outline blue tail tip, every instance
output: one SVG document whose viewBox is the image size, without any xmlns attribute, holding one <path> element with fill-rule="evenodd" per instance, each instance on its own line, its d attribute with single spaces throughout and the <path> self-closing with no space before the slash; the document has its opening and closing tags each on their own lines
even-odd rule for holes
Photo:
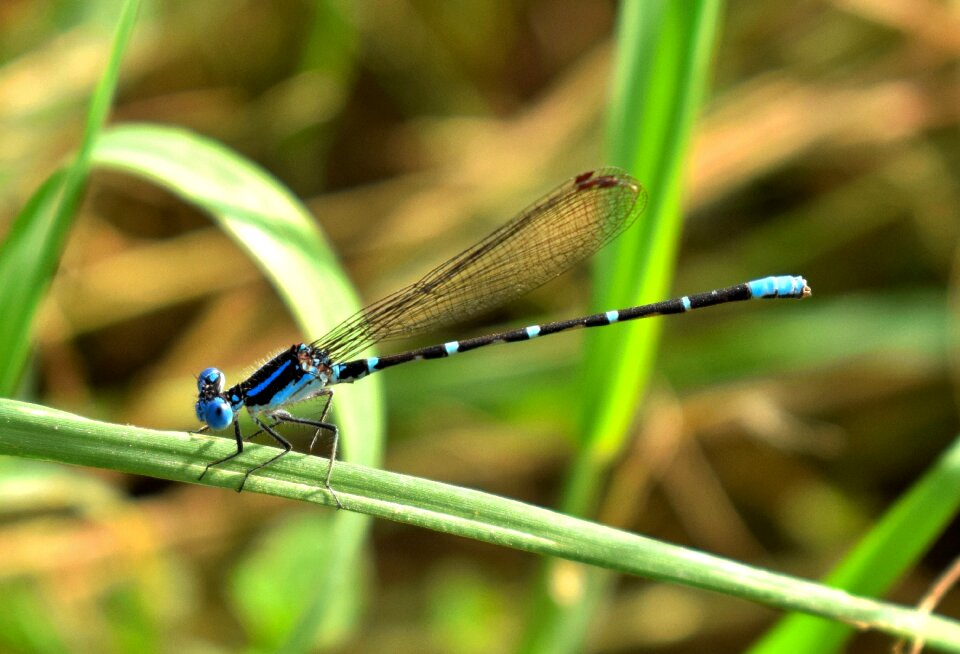
<svg viewBox="0 0 960 654">
<path fill-rule="evenodd" d="M 770 298 L 787 298 L 802 299 L 811 296 L 811 290 L 805 278 L 801 276 L 781 275 L 783 276 L 772 276 L 748 282 L 748 286 L 753 298 L 765 299 Z"/>
</svg>

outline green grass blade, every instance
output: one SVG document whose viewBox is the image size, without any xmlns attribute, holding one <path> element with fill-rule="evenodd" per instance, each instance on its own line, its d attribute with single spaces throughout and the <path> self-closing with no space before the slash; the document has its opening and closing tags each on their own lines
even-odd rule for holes
<svg viewBox="0 0 960 654">
<path fill-rule="evenodd" d="M 94 163 L 132 173 L 157 183 L 209 213 L 228 234 L 254 259 L 279 291 L 308 339 L 317 337 L 360 308 L 357 296 L 306 208 L 297 199 L 266 172 L 217 143 L 181 129 L 151 125 L 126 125 L 108 130 L 98 142 L 94 155 Z M 326 576 L 312 587 L 307 597 L 300 597 L 301 619 L 294 624 L 289 645 L 292 651 L 310 650 L 318 638 L 330 639 L 329 633 L 342 631 L 335 608 L 327 599 L 354 587 L 357 562 L 365 536 L 367 521 L 346 513 L 337 516 L 327 557 L 322 561 Z M 376 466 L 381 460 L 383 425 L 379 381 L 375 378 L 338 394 L 334 408 L 342 436 L 342 450 L 350 460 Z M 290 555 L 305 557 L 304 565 L 317 565 L 316 552 L 306 545 Z M 274 641 L 262 644 L 273 650 L 281 645 Z M 234 596 L 237 602 L 245 602 L 243 593 Z M 277 633 L 266 628 L 253 633 Z"/>
<path fill-rule="evenodd" d="M 823 582 L 829 586 L 866 596 L 879 596 L 890 588 L 910 566 L 915 565 L 931 544 L 945 529 L 960 508 L 960 439 L 958 439 L 923 477 L 894 505 L 861 542 Z M 855 632 L 851 626 L 803 615 L 791 615 L 782 621 L 750 650 L 754 654 L 770 654 L 787 651 L 799 653 L 808 652 L 826 653 L 840 651 Z"/>
<path fill-rule="evenodd" d="M 648 187 L 649 201 L 646 212 L 632 232 L 611 245 L 599 261 L 594 306 L 596 310 L 646 303 L 667 297 L 680 228 L 682 183 L 692 127 L 703 93 L 719 15 L 719 2 L 625 2 L 619 17 L 616 66 L 609 129 L 610 162 L 628 170 Z M 643 397 L 651 373 L 661 321 L 639 321 L 612 332 L 593 334 L 587 340 L 581 449 L 567 481 L 562 510 L 582 516 L 591 510 L 609 465 L 622 448 L 639 398 Z M 534 597 L 533 618 L 521 650 L 527 652 L 578 651 L 596 603 L 604 595 L 612 577 L 596 570 L 586 575 L 580 597 L 560 603 L 550 591 L 556 568 L 547 562 Z"/>
<path fill-rule="evenodd" d="M 71 163 L 51 176 L 34 195 L 17 217 L 0 249 L 0 304 L 4 314 L 0 326 L 0 395 L 8 396 L 15 393 L 30 351 L 32 324 L 43 297 L 57 268 L 72 223 L 85 189 L 93 146 L 105 123 L 117 85 L 122 57 L 132 33 L 139 4 L 138 0 L 128 0 L 121 11 L 107 65 L 94 93 L 78 152 Z"/>
<path fill-rule="evenodd" d="M 542 555 L 560 557 L 625 573 L 720 592 L 783 609 L 807 612 L 897 636 L 923 637 L 929 645 L 960 653 L 960 623 L 899 606 L 861 598 L 827 586 L 771 572 L 489 494 L 348 463 L 335 467 L 333 482 L 348 513 L 352 511 Z M 114 470 L 192 483 L 208 461 L 232 450 L 232 442 L 203 434 L 155 431 L 95 421 L 40 406 L 11 400 L 0 400 L 0 454 L 78 465 L 96 466 Z M 334 503 L 322 486 L 327 460 L 294 452 L 248 480 L 248 490 L 330 506 Z M 204 483 L 233 489 L 250 461 L 263 460 L 279 450 L 253 444 L 241 459 L 209 474 Z"/>
<path fill-rule="evenodd" d="M 356 625 L 366 585 L 360 582 L 336 588 L 327 566 L 338 558 L 336 550 L 343 539 L 338 532 L 343 522 L 339 519 L 321 519 L 315 510 L 287 514 L 271 529 L 258 536 L 258 542 L 232 570 L 229 591 L 240 622 L 248 632 L 250 642 L 262 651 L 279 652 L 286 646 L 286 651 L 314 651 L 339 644 Z M 301 600 L 319 593 L 332 616 L 323 618 L 329 624 L 315 633 L 313 629 L 317 622 L 304 619 Z M 301 629 L 305 632 L 306 642 L 290 636 Z M 295 549 L 305 549 L 310 557 L 297 556 Z M 362 573 L 367 566 L 361 564 L 351 572 Z"/>
<path fill-rule="evenodd" d="M 649 203 L 637 229 L 626 238 L 619 239 L 599 261 L 594 307 L 627 306 L 652 302 L 669 297 L 673 265 L 681 228 L 682 183 L 686 169 L 686 155 L 706 82 L 719 16 L 719 3 L 706 1 L 687 3 L 630 2 L 625 5 L 618 35 L 621 53 L 617 60 L 610 126 L 610 160 L 626 168 L 648 187 Z M 600 333 L 587 340 L 585 406 L 590 408 L 583 421 L 583 432 L 593 460 L 604 467 L 620 452 L 639 399 L 643 397 L 653 366 L 661 321 L 637 321 L 614 333 Z M 586 510 L 591 504 L 593 492 L 581 498 L 569 497 L 567 510 Z"/>
</svg>

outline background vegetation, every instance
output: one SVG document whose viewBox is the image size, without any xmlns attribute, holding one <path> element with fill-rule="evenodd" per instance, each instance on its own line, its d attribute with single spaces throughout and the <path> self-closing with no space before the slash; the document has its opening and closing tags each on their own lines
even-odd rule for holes
<svg viewBox="0 0 960 654">
<path fill-rule="evenodd" d="M 712 72 L 686 172 L 683 233 L 672 290 L 692 292 L 772 273 L 805 274 L 816 294 L 807 304 L 733 306 L 663 322 L 654 378 L 597 500 L 600 522 L 811 579 L 825 575 L 950 444 L 958 431 L 951 294 L 956 279 L 960 18 L 947 4 L 901 0 L 771 3 L 741 0 L 720 12 Z M 143 4 L 123 61 L 110 123 L 148 122 L 187 128 L 257 162 L 307 204 L 364 299 L 374 300 L 453 254 L 556 182 L 607 162 L 607 129 L 617 5 L 543 0 L 517 3 L 172 2 Z M 7 458 L 0 460 L 0 651 L 225 651 L 276 648 L 319 595 L 315 638 L 338 651 L 513 651 L 528 635 L 538 561 L 529 555 L 382 521 L 373 522 L 367 551 L 334 593 L 318 594 L 336 522 L 318 508 L 259 495 Z M 287 304 L 240 248 L 191 203 L 127 173 L 96 167 L 36 327 L 36 348 L 18 397 L 101 420 L 167 429 L 194 429 L 192 375 L 216 364 L 235 380 L 281 346 L 320 335 L 299 333 Z M 383 373 L 387 426 L 385 468 L 555 506 L 583 426 L 574 399 L 594 391 L 582 385 L 582 354 L 595 334 L 577 333 Z M 96 82 L 104 72 L 119 11 L 117 2 L 14 2 L 0 4 L 0 235 L 62 159 L 76 151 Z M 780 617 L 767 609 L 718 595 L 633 578 L 606 585 L 586 634 L 591 651 L 742 651 Z M 495 313 L 420 342 L 583 313 L 590 304 L 590 277 L 582 269 Z M 910 605 L 956 554 L 955 525 L 885 596 Z M 333 322 L 351 313 L 318 287 L 298 301 Z M 554 598 L 579 583 L 577 568 L 554 570 Z M 850 651 L 875 651 L 889 640 L 871 634 L 856 637 Z M 940 611 L 956 616 L 957 601 L 948 599 Z M 302 450 L 311 434 L 290 433 Z"/>
</svg>

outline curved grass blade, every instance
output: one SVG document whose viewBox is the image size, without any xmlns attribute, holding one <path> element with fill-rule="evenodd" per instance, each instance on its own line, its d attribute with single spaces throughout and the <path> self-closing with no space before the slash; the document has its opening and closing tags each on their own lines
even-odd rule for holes
<svg viewBox="0 0 960 654">
<path fill-rule="evenodd" d="M 125 171 L 152 181 L 209 213 L 261 268 L 283 298 L 307 337 L 324 332 L 359 308 L 358 298 L 307 210 L 287 189 L 258 167 L 223 146 L 185 130 L 161 126 L 133 124 L 112 128 L 98 141 L 93 160 L 97 164 Z M 326 629 L 337 630 L 336 614 L 327 599 L 353 587 L 368 521 L 344 512 L 335 517 L 327 558 L 320 561 L 309 543 L 297 548 L 289 555 L 304 557 L 304 565 L 322 566 L 326 574 L 300 601 L 301 619 L 293 625 L 291 649 L 309 650 Z M 334 407 L 343 438 L 341 443 L 350 460 L 376 466 L 380 462 L 382 449 L 382 411 L 379 380 L 373 379 L 339 394 Z M 212 471 L 215 479 L 231 475 Z"/>
<path fill-rule="evenodd" d="M 248 253 L 274 285 L 297 320 L 306 338 L 323 333 L 360 308 L 358 298 L 325 239 L 316 228 L 308 211 L 293 195 L 263 170 L 218 143 L 182 129 L 154 125 L 129 124 L 109 129 L 97 143 L 93 159 L 96 164 L 125 171 L 152 181 L 205 211 Z M 378 379 L 370 379 L 349 394 L 338 395 L 335 407 L 341 427 L 349 436 L 344 445 L 352 460 L 374 466 L 379 461 L 380 441 L 378 430 L 380 416 Z"/>
</svg>

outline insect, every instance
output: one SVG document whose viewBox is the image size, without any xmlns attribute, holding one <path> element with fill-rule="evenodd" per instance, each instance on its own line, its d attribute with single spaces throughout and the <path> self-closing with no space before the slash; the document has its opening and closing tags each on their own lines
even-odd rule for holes
<svg viewBox="0 0 960 654">
<path fill-rule="evenodd" d="M 384 357 L 351 358 L 369 346 L 390 339 L 414 335 L 495 306 L 539 286 L 592 255 L 632 225 L 644 209 L 648 198 L 641 184 L 621 170 L 611 168 L 582 173 L 554 189 L 485 238 L 426 274 L 422 279 L 364 308 L 316 341 L 296 344 L 272 358 L 241 383 L 227 389 L 225 376 L 218 368 L 205 368 L 197 378 L 196 415 L 206 429 L 221 430 L 233 425 L 237 451 L 207 465 L 200 479 L 212 468 L 242 454 L 244 442 L 237 417 L 245 406 L 259 430 L 273 438 L 284 450 L 247 470 L 237 491 L 241 490 L 251 474 L 277 461 L 293 447 L 275 428 L 282 423 L 304 424 L 316 429 L 310 450 L 324 429 L 332 434 L 332 448 L 324 483 L 339 508 L 343 507 L 330 482 L 339 440 L 338 426 L 326 421 L 336 384 L 353 382 L 381 370 L 414 360 L 444 358 L 495 343 L 524 341 L 579 327 L 596 327 L 656 315 L 672 314 L 735 301 L 771 298 L 804 298 L 811 294 L 804 277 L 774 276 L 715 290 L 659 302 L 442 343 Z M 287 410 L 292 404 L 318 396 L 326 399 L 319 420 L 299 418 Z"/>
</svg>

